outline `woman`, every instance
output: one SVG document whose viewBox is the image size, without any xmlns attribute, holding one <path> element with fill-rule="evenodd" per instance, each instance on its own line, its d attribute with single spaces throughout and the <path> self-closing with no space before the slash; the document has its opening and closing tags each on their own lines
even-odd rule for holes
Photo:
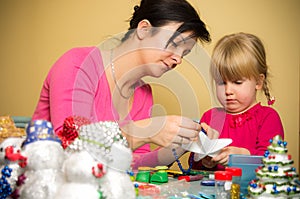
<svg viewBox="0 0 300 199">
<path fill-rule="evenodd" d="M 145 166 L 168 165 L 175 160 L 169 147 L 151 151 L 149 143 L 154 143 L 163 147 L 169 146 L 178 148 L 182 143 L 188 143 L 197 137 L 200 125 L 187 118 L 180 116 L 151 117 L 151 108 L 153 104 L 151 87 L 140 79 L 146 76 L 159 77 L 166 72 L 174 68 L 181 63 L 183 57 L 190 52 L 197 40 L 204 42 L 210 42 L 210 35 L 194 8 L 186 0 L 142 0 L 139 6 L 135 6 L 129 29 L 121 40 L 120 44 L 110 50 L 106 50 L 95 47 L 74 48 L 64 54 L 54 65 L 50 71 L 44 83 L 39 101 L 32 119 L 43 119 L 51 121 L 57 133 L 61 129 L 65 118 L 74 115 L 83 116 L 95 122 L 99 121 L 112 120 L 119 122 L 123 134 L 127 139 L 130 146 L 134 151 L 134 163 L 132 167 Z M 182 155 L 185 151 L 179 147 L 177 155 Z"/>
</svg>

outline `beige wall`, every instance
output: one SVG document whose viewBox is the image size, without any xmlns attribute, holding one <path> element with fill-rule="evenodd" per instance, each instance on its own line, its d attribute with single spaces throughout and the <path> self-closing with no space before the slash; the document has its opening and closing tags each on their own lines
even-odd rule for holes
<svg viewBox="0 0 300 199">
<path fill-rule="evenodd" d="M 203 76 L 212 49 L 216 41 L 225 34 L 242 31 L 256 34 L 262 39 L 266 46 L 268 62 L 270 66 L 272 76 L 271 80 L 272 84 L 271 92 L 276 98 L 276 103 L 274 107 L 280 114 L 285 128 L 289 151 L 295 161 L 295 167 L 299 162 L 299 86 L 299 43 L 299 21 L 300 15 L 299 11 L 300 1 L 296 0 L 254 0 L 250 1 L 232 0 L 221 1 L 217 0 L 189 0 L 193 5 L 197 7 L 202 17 L 209 27 L 213 41 L 210 45 L 205 46 L 205 52 L 200 57 L 200 63 L 189 60 L 173 72 L 164 76 L 161 82 L 149 79 L 153 84 L 155 100 L 155 114 L 181 114 L 193 118 L 197 118 L 212 105 L 209 87 L 206 80 Z M 1 29 L 0 36 L 1 45 L 0 52 L 0 115 L 19 115 L 30 116 L 34 110 L 39 94 L 42 83 L 49 69 L 55 60 L 64 52 L 70 48 L 78 46 L 97 45 L 108 36 L 127 30 L 127 20 L 131 15 L 133 6 L 139 1 L 112 0 L 108 1 L 90 0 L 29 0 L 25 1 L 17 0 L 1 0 L 0 5 L 0 25 Z M 260 96 L 264 103 L 264 98 Z"/>
</svg>

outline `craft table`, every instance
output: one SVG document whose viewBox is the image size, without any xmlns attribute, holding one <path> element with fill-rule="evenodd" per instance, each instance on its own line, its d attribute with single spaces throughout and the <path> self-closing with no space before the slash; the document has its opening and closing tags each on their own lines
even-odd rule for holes
<svg viewBox="0 0 300 199">
<path fill-rule="evenodd" d="M 142 192 L 140 196 L 137 197 L 137 199 L 170 199 L 183 199 L 192 198 L 191 195 L 197 196 L 200 198 L 204 198 L 206 197 L 200 197 L 199 193 L 202 193 L 211 197 L 210 198 L 211 199 L 215 198 L 212 196 L 214 193 L 214 186 L 203 186 L 200 184 L 200 180 L 189 182 L 184 181 L 186 180 L 178 180 L 175 178 L 169 177 L 169 182 L 164 184 L 159 185 L 155 185 L 159 188 L 159 192 L 151 191 L 147 193 L 146 192 Z M 184 195 L 186 194 L 190 194 L 190 197 Z"/>
<path fill-rule="evenodd" d="M 201 185 L 201 180 L 189 182 L 187 182 L 183 180 L 178 181 L 177 179 L 170 177 L 168 183 L 157 185 L 155 186 L 159 187 L 159 192 L 155 193 L 142 193 L 142 195 L 138 196 L 137 199 L 215 199 L 215 190 L 214 186 L 205 186 Z M 240 195 L 240 199 L 247 199 L 247 197 L 242 194 Z M 204 178 L 203 180 L 209 180 L 205 178 Z M 202 197 L 199 195 L 203 193 Z M 190 195 L 185 195 L 185 194 L 189 194 Z"/>
</svg>

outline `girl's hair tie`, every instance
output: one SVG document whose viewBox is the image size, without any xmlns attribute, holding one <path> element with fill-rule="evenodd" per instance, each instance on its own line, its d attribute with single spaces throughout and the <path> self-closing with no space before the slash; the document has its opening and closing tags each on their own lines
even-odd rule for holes
<svg viewBox="0 0 300 199">
<path fill-rule="evenodd" d="M 274 104 L 275 102 L 275 97 L 270 97 L 270 99 L 268 101 L 268 105 L 270 106 Z"/>
</svg>

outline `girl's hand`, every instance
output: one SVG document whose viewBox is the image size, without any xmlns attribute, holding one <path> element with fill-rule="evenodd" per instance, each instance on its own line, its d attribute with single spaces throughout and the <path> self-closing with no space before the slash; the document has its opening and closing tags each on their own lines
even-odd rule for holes
<svg viewBox="0 0 300 199">
<path fill-rule="evenodd" d="M 216 156 L 211 159 L 212 162 L 216 162 L 218 164 L 227 165 L 228 163 L 230 153 L 231 154 L 239 154 L 250 155 L 250 153 L 248 149 L 231 146 L 228 146 L 221 150 L 221 152 Z"/>
<path fill-rule="evenodd" d="M 204 167 L 208 168 L 212 168 L 216 166 L 218 164 L 216 162 L 212 160 L 212 157 L 208 156 L 204 157 L 201 161 L 203 162 L 201 162 Z"/>
</svg>

